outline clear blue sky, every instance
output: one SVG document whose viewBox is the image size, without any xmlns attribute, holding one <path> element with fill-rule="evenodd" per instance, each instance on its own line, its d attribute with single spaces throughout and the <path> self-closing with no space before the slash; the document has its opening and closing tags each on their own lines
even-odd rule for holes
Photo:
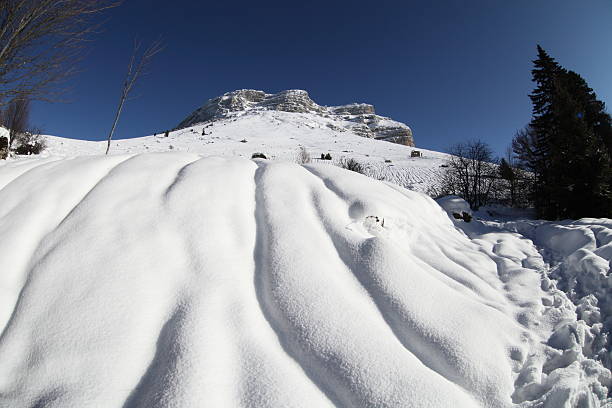
<svg viewBox="0 0 612 408">
<path fill-rule="evenodd" d="M 581 74 L 602 100 L 612 105 L 612 0 L 569 1 L 565 0 L 387 1 L 316 1 L 302 2 L 149 0 L 127 0 L 124 5 L 106 14 L 107 23 L 91 44 L 80 73 L 70 81 L 69 103 L 36 103 L 31 121 L 48 133 L 67 137 L 95 140 L 104 139 L 111 124 L 134 37 L 147 41 L 163 36 L 166 48 L 153 62 L 148 76 L 142 78 L 135 92 L 140 97 L 128 102 L 116 134 L 117 138 L 139 137 L 174 127 L 187 115 L 210 98 L 235 89 L 251 88 L 274 92 L 286 89 L 306 89 L 317 103 L 325 105 L 365 102 L 374 104 L 378 113 L 407 123 L 413 130 L 417 146 L 442 151 L 455 142 L 471 138 L 479 138 L 491 144 L 500 155 L 515 132 L 529 121 L 532 109 L 527 95 L 532 88 L 530 70 L 538 42 L 564 66 Z"/>
</svg>

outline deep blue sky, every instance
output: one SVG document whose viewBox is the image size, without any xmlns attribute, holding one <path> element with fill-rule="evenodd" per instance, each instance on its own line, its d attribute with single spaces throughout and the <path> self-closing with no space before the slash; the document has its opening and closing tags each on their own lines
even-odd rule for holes
<svg viewBox="0 0 612 408">
<path fill-rule="evenodd" d="M 124 5 L 107 13 L 103 31 L 96 36 L 82 65 L 83 71 L 70 80 L 69 103 L 36 103 L 31 121 L 48 133 L 74 138 L 104 140 L 111 124 L 134 37 L 147 41 L 163 36 L 166 48 L 153 62 L 148 76 L 142 78 L 135 92 L 140 97 L 128 102 L 116 133 L 117 138 L 138 137 L 171 128 L 208 99 L 234 89 L 251 88 L 274 92 L 286 89 L 306 89 L 315 101 L 323 105 L 365 102 L 374 104 L 378 113 L 407 123 L 413 130 L 417 146 L 443 151 L 453 143 L 470 138 L 479 138 L 488 142 L 500 155 L 515 132 L 529 121 L 532 109 L 527 94 L 532 90 L 530 71 L 538 42 L 565 67 L 580 73 L 603 101 L 612 104 L 612 0 L 520 0 L 348 2 L 326 1 L 293 2 L 239 1 L 195 1 L 127 0 Z"/>
</svg>

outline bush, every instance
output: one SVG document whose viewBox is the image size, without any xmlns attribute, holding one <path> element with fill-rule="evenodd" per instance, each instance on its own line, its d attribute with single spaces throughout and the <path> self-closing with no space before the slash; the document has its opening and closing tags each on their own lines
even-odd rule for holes
<svg viewBox="0 0 612 408">
<path fill-rule="evenodd" d="M 0 160 L 6 159 L 8 156 L 9 149 L 8 142 L 8 138 L 6 137 L 0 137 Z"/>
<path fill-rule="evenodd" d="M 365 166 L 360 163 L 354 159 L 352 158 L 345 158 L 343 157 L 340 161 L 339 165 L 343 168 L 352 171 L 357 172 L 363 174 L 365 173 Z"/>
<path fill-rule="evenodd" d="M 252 155 L 252 159 L 259 158 L 263 159 L 267 159 L 268 158 L 264 155 L 266 154 L 261 153 L 257 152 L 259 153 L 253 153 Z"/>
<path fill-rule="evenodd" d="M 42 137 L 38 131 L 31 132 L 27 132 L 16 134 L 13 143 L 17 146 L 14 150 L 16 154 L 20 155 L 24 155 L 39 154 L 47 147 L 46 141 L 43 136 Z"/>
</svg>

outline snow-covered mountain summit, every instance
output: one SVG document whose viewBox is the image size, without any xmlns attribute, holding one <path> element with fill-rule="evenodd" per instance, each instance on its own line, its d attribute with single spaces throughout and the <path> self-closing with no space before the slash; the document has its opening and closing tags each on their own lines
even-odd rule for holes
<svg viewBox="0 0 612 408">
<path fill-rule="evenodd" d="M 393 142 L 409 146 L 414 146 L 414 142 L 411 129 L 403 123 L 375 114 L 374 105 L 359 103 L 329 107 L 319 105 L 311 99 L 305 90 L 287 90 L 271 95 L 259 90 L 244 89 L 230 92 L 210 100 L 183 120 L 176 128 L 181 129 L 204 123 L 245 115 L 254 114 L 264 111 L 278 111 L 294 113 L 308 113 L 330 119 L 327 126 L 331 129 L 341 132 L 349 131 L 364 137 Z"/>
</svg>

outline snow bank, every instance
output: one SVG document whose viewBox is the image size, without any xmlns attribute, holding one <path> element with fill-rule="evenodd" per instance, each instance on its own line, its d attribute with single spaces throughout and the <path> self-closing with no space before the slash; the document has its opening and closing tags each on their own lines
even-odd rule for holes
<svg viewBox="0 0 612 408">
<path fill-rule="evenodd" d="M 213 158 L 169 153 L 140 155 L 18 161 L 0 165 L 0 324 L 0 407 L 165 407 L 240 406 L 485 407 L 598 406 L 609 385 L 611 373 L 584 355 L 571 339 L 589 336 L 576 322 L 573 308 L 565 295 L 544 282 L 542 259 L 531 242 L 511 233 L 487 232 L 470 238 L 454 226 L 442 209 L 426 196 L 331 166 Z"/>
</svg>

